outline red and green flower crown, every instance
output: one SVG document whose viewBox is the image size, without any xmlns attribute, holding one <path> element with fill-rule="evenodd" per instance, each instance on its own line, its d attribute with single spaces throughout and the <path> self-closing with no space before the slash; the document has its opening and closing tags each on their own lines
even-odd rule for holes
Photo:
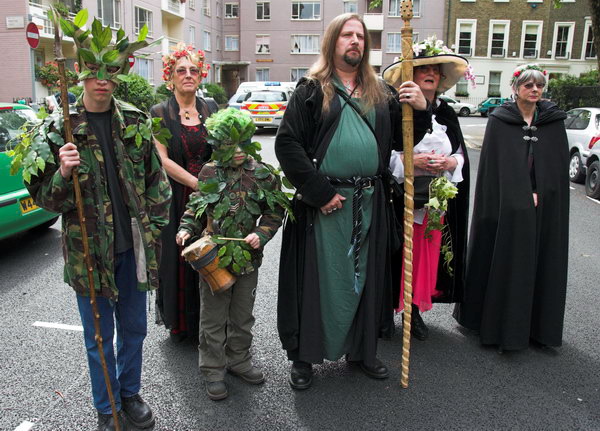
<svg viewBox="0 0 600 431">
<path fill-rule="evenodd" d="M 176 62 L 180 59 L 186 57 L 196 64 L 200 70 L 201 76 L 203 78 L 207 78 L 210 67 L 211 66 L 205 63 L 205 52 L 199 49 L 196 53 L 191 45 L 186 46 L 183 42 L 179 42 L 176 47 L 175 51 L 172 53 L 162 57 L 163 65 L 163 80 L 167 83 L 167 87 L 172 90 L 173 85 L 172 80 Z"/>
<path fill-rule="evenodd" d="M 547 71 L 541 67 L 537 64 L 528 64 L 517 67 L 513 73 L 510 83 L 511 87 L 513 85 L 518 78 L 524 71 L 529 70 L 536 70 L 540 72 L 545 76 L 547 76 Z"/>
</svg>

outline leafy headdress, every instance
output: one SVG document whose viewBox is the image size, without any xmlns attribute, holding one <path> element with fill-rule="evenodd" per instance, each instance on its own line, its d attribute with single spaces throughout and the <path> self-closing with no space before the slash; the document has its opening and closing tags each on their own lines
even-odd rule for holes
<svg viewBox="0 0 600 431">
<path fill-rule="evenodd" d="M 146 23 L 140 30 L 136 42 L 130 42 L 123 29 L 119 28 L 116 34 L 116 42 L 112 43 L 113 32 L 110 26 L 103 26 L 99 20 L 94 18 L 90 29 L 84 29 L 88 18 L 88 13 L 86 9 L 81 9 L 72 21 L 60 17 L 60 26 L 65 36 L 72 37 L 76 46 L 79 68 L 79 79 L 97 78 L 103 80 L 111 80 L 117 84 L 126 80 L 126 76 L 130 69 L 129 58 L 134 52 L 140 49 L 159 44 L 162 37 L 150 44 L 146 40 L 148 29 Z"/>
</svg>

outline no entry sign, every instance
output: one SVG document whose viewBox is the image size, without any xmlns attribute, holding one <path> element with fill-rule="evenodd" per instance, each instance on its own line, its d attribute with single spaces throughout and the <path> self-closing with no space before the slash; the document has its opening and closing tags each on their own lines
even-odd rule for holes
<svg viewBox="0 0 600 431">
<path fill-rule="evenodd" d="M 132 55 L 131 54 L 128 58 L 129 66 L 132 67 L 134 66 L 135 61 L 135 57 Z"/>
<path fill-rule="evenodd" d="M 38 28 L 36 24 L 32 22 L 31 22 L 27 25 L 26 30 L 26 37 L 27 41 L 30 46 L 30 47 L 34 49 L 38 47 L 40 37 Z"/>
</svg>

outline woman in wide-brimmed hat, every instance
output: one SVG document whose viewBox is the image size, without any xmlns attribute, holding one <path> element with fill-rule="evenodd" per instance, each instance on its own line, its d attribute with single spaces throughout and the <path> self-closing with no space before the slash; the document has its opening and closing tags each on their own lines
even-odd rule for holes
<svg viewBox="0 0 600 431">
<path fill-rule="evenodd" d="M 431 309 L 433 302 L 455 302 L 461 299 L 463 289 L 469 198 L 469 161 L 463 137 L 457 117 L 453 109 L 437 96 L 453 87 L 461 77 L 473 78 L 467 59 L 456 55 L 439 40 L 433 37 L 413 46 L 414 81 L 433 106 L 432 129 L 414 148 L 415 186 L 414 235 L 413 240 L 413 306 L 411 332 L 418 340 L 425 340 L 428 336 L 428 329 L 419 313 Z M 447 210 L 440 219 L 443 229 L 432 229 L 433 223 L 424 205 L 429 199 L 429 182 L 439 176 L 444 176 L 458 187 L 458 195 L 449 201 Z M 398 312 L 403 309 L 403 287 L 402 253 L 398 252 L 395 258 L 395 307 Z M 402 58 L 383 70 L 383 77 L 390 84 L 396 87 L 400 84 Z M 404 183 L 403 153 L 393 151 L 390 167 L 397 182 Z M 403 199 L 399 198 L 395 204 L 400 215 L 403 211 Z M 442 249 L 444 264 L 439 264 Z M 448 245 L 454 256 L 447 255 Z M 442 247 L 442 236 L 446 245 Z"/>
</svg>

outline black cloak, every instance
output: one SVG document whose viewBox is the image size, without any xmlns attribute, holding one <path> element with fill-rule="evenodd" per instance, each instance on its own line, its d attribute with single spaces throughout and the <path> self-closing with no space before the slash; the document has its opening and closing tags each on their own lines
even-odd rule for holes
<svg viewBox="0 0 600 431">
<path fill-rule="evenodd" d="M 314 214 L 335 195 L 335 189 L 318 170 L 337 127 L 342 107 L 338 97 L 334 97 L 327 112 L 322 112 L 323 93 L 318 81 L 303 79 L 299 83 L 288 105 L 275 142 L 276 155 L 286 176 L 297 189 L 291 208 L 297 221 L 286 220 L 283 233 L 279 279 L 278 306 L 278 329 L 283 348 L 287 350 L 289 359 L 317 363 L 323 362 L 323 349 L 318 275 L 313 222 Z M 383 329 L 387 329 L 393 320 L 391 304 L 390 239 L 391 207 L 388 203 L 389 182 L 388 167 L 392 148 L 400 149 L 402 144 L 400 108 L 395 91 L 389 86 L 390 101 L 376 106 L 375 132 L 379 149 L 379 163 L 378 174 L 386 178 L 376 181 L 373 197 L 373 211 L 365 286 L 350 332 L 349 360 L 362 360 L 368 366 L 375 366 L 378 336 Z M 430 112 L 415 111 L 415 134 L 418 143 L 431 123 Z M 353 109 L 346 105 L 343 109 Z"/>
<path fill-rule="evenodd" d="M 172 201 L 169 214 L 169 224 L 161 231 L 162 253 L 159 271 L 159 287 L 156 298 L 157 312 L 157 323 L 164 323 L 166 328 L 170 329 L 178 327 L 179 312 L 178 307 L 178 273 L 181 269 L 179 263 L 180 249 L 175 240 L 181 218 L 185 210 L 184 191 L 184 186 L 176 181 L 169 177 L 173 193 Z M 168 144 L 168 157 L 179 165 L 185 167 L 184 157 L 181 139 L 181 126 L 179 114 L 180 109 L 175 97 L 173 96 L 167 100 L 151 108 L 150 113 L 152 117 L 159 117 L 163 119 L 162 126 L 168 128 L 173 135 Z M 184 303 L 185 307 L 185 318 L 188 336 L 194 337 L 198 335 L 200 302 L 199 291 L 199 274 L 187 264 L 183 267 L 185 283 Z M 201 117 L 202 124 L 212 112 L 204 99 L 196 97 L 196 108 Z"/>
<path fill-rule="evenodd" d="M 491 114 L 487 125 L 479 166 L 470 239 L 464 302 L 456 304 L 454 316 L 461 325 L 474 330 L 480 330 L 481 343 L 497 345 L 504 350 L 516 350 L 528 348 L 530 338 L 544 345 L 561 346 L 567 279 L 569 196 L 569 181 L 568 174 L 569 156 L 564 121 L 567 115 L 553 103 L 541 101 L 537 105 L 537 114 L 531 126 L 527 126 L 514 102 L 505 103 Z M 535 191 L 538 195 L 538 207 L 534 206 L 532 195 Z"/>
<path fill-rule="evenodd" d="M 432 299 L 435 302 L 449 303 L 461 301 L 463 296 L 466 261 L 467 238 L 470 186 L 470 165 L 467 150 L 456 112 L 443 100 L 439 99 L 439 105 L 432 110 L 438 123 L 447 127 L 446 133 L 451 143 L 452 153 L 456 153 L 459 147 L 463 150 L 464 164 L 462 169 L 463 181 L 457 184 L 458 193 L 454 199 L 449 199 L 448 208 L 445 218 L 451 237 L 454 256 L 451 262 L 452 276 L 446 269 L 441 258 L 438 269 L 436 289 L 442 294 Z M 394 254 L 393 261 L 393 308 L 397 309 L 399 305 L 403 256 L 403 250 L 401 246 Z M 403 196 L 394 199 L 395 211 L 399 217 L 403 217 L 404 209 Z"/>
</svg>

